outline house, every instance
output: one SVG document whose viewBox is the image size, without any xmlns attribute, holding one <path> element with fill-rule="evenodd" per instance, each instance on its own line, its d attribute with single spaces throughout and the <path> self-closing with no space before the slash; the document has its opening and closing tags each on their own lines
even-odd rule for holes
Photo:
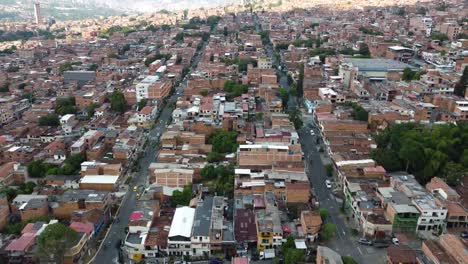
<svg viewBox="0 0 468 264">
<path fill-rule="evenodd" d="M 0 193 L 0 230 L 3 230 L 8 223 L 8 218 L 10 214 L 10 207 L 8 202 L 7 197 L 5 193 Z"/>
<path fill-rule="evenodd" d="M 49 209 L 48 200 L 46 195 L 24 194 L 20 194 L 12 200 L 11 206 L 12 212 L 20 215 L 22 220 L 22 221 L 26 221 L 30 219 L 35 218 L 49 214 Z"/>
<path fill-rule="evenodd" d="M 392 245 L 387 248 L 387 263 L 390 264 L 419 264 L 419 262 L 417 259 L 416 253 L 413 249 L 408 246 L 404 245 Z"/>
<path fill-rule="evenodd" d="M 255 215 L 253 211 L 249 209 L 236 209 L 234 215 L 234 229 L 235 233 L 234 234 L 236 242 L 242 245 L 246 245 L 249 243 L 253 243 L 257 242 L 257 229 L 256 225 L 257 223 L 255 220 Z"/>
<path fill-rule="evenodd" d="M 319 213 L 315 211 L 302 211 L 300 217 L 301 227 L 302 225 L 303 232 L 307 240 L 307 241 L 312 242 L 318 237 L 320 230 L 322 222 L 322 221 L 321 217 Z"/>
<path fill-rule="evenodd" d="M 119 176 L 107 175 L 87 175 L 83 177 L 82 177 L 79 182 L 80 189 L 85 189 L 103 191 L 108 191 L 112 192 L 117 190 L 117 183 L 119 179 Z"/>
<path fill-rule="evenodd" d="M 101 210 L 102 215 L 106 215 L 110 212 L 108 212 L 110 201 L 110 193 L 106 191 L 84 190 L 79 189 L 77 190 L 66 190 L 63 194 L 55 196 L 56 202 L 51 203 L 51 206 L 54 216 L 60 219 L 70 219 L 75 212 L 85 212 L 90 210 L 97 209 Z"/>
<path fill-rule="evenodd" d="M 74 245 L 65 252 L 63 259 L 63 263 L 66 264 L 70 264 L 81 263 L 83 259 L 86 254 L 89 254 L 88 249 L 88 245 L 89 237 L 87 233 L 85 232 L 78 232 L 78 237 L 75 242 L 77 243 Z"/>
<path fill-rule="evenodd" d="M 187 256 L 191 254 L 191 241 L 193 224 L 194 224 L 195 209 L 185 206 L 176 209 L 172 223 L 170 229 L 168 237 L 168 254 L 171 256 Z"/>
<path fill-rule="evenodd" d="M 57 187 L 64 189 L 78 189 L 79 187 L 79 182 L 80 176 L 78 175 L 47 175 L 45 179 L 45 183 L 50 186 Z"/>
<path fill-rule="evenodd" d="M 317 249 L 316 263 L 319 264 L 343 264 L 342 258 L 341 258 L 340 254 L 329 248 L 324 246 L 318 246 Z"/>
<path fill-rule="evenodd" d="M 129 219 L 128 230 L 129 230 L 125 239 L 124 248 L 126 255 L 133 260 L 137 261 L 152 254 L 159 252 L 159 250 L 149 249 L 145 246 L 153 223 L 158 216 L 159 218 L 159 201 L 155 200 L 139 200 L 136 206 L 136 210 L 132 212 Z"/>
<path fill-rule="evenodd" d="M 239 166 L 256 165 L 272 165 L 276 162 L 283 161 L 302 161 L 302 153 L 301 149 L 299 145 L 292 145 L 268 144 L 254 144 L 252 145 L 240 145 L 237 151 L 237 163 Z"/>
<path fill-rule="evenodd" d="M 207 257 L 210 256 L 210 243 L 211 225 L 212 215 L 213 201 L 213 197 L 207 195 L 205 198 L 199 201 L 195 210 L 194 222 L 193 227 L 191 239 L 191 250 L 192 248 L 191 256 L 203 256 Z"/>
<path fill-rule="evenodd" d="M 149 168 L 151 177 L 150 182 L 158 185 L 170 187 L 178 187 L 182 188 L 187 185 L 191 183 L 195 174 L 195 170 L 186 166 L 182 164 L 164 163 L 152 163 Z"/>
</svg>

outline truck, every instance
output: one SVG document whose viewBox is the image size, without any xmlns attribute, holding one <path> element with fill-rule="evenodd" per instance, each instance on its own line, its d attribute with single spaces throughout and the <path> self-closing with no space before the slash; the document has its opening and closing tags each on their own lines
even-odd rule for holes
<svg viewBox="0 0 468 264">
<path fill-rule="evenodd" d="M 275 256 L 275 250 L 273 249 L 265 249 L 265 250 L 260 252 L 260 259 L 262 260 L 269 259 L 273 259 Z"/>
</svg>

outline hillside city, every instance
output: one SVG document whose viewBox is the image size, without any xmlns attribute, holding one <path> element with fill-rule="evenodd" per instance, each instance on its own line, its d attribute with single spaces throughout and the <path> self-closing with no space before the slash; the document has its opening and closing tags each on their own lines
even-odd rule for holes
<svg viewBox="0 0 468 264">
<path fill-rule="evenodd" d="M 39 1 L 17 1 L 13 8 L 28 4 L 26 15 L 0 24 L 0 263 L 217 263 L 418 264 L 467 264 L 468 260 L 468 12 L 467 1 L 407 1 L 245 0 L 241 1 L 217 1 L 218 6 L 153 11 L 101 17 L 90 14 L 82 19 L 62 20 L 50 13 Z M 176 1 L 164 1 L 168 5 L 177 5 Z"/>
</svg>

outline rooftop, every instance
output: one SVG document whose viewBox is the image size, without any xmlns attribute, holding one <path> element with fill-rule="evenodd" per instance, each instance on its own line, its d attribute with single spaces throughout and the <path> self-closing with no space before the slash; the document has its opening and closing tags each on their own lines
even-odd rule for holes
<svg viewBox="0 0 468 264">
<path fill-rule="evenodd" d="M 375 59 L 371 59 L 349 58 L 345 58 L 344 61 L 345 63 L 349 63 L 356 67 L 358 67 L 359 71 L 378 71 L 399 70 L 403 70 L 406 68 L 415 68 L 408 64 L 398 61 L 390 59 L 385 59 L 381 58 Z"/>
<path fill-rule="evenodd" d="M 180 207 L 176 209 L 169 233 L 168 237 L 173 237 L 178 236 L 187 237 L 187 238 L 191 237 L 193 222 L 194 224 L 195 209 L 185 206 L 184 207 Z"/>
<path fill-rule="evenodd" d="M 208 196 L 203 199 L 199 201 L 197 207 L 195 211 L 195 214 L 193 228 L 193 236 L 209 236 L 210 232 L 210 226 L 213 204 L 213 197 L 209 196 Z"/>
</svg>

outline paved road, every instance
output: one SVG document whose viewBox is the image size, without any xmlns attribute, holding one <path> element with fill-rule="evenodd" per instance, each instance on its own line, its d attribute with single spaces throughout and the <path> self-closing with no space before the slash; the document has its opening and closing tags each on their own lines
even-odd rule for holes
<svg viewBox="0 0 468 264">
<path fill-rule="evenodd" d="M 127 193 L 123 199 L 119 213 L 116 217 L 118 221 L 114 222 L 111 227 L 108 234 L 102 244 L 107 246 L 101 246 L 94 260 L 94 263 L 119 263 L 119 250 L 118 245 L 120 241 L 124 241 L 126 233 L 125 234 L 125 229 L 128 225 L 130 215 L 135 209 L 137 198 L 137 193 L 133 191 L 134 186 L 146 186 L 148 183 L 148 178 L 149 172 L 148 168 L 150 164 L 155 161 L 159 148 L 152 145 L 150 141 L 142 157 L 139 162 L 139 169 L 129 186 Z M 172 114 L 173 109 L 172 106 L 183 91 L 187 83 L 186 81 L 183 81 L 169 99 L 164 107 L 156 124 L 155 127 L 148 132 L 148 139 L 156 139 L 157 135 L 163 133 L 166 129 L 166 125 Z M 203 47 L 201 52 L 194 59 L 191 65 L 191 69 L 196 68 L 201 58 Z"/>
<path fill-rule="evenodd" d="M 290 90 L 290 86 L 288 82 L 287 73 L 287 69 L 283 69 L 279 70 L 277 68 L 277 72 L 279 76 L 279 85 L 284 88 L 288 91 Z M 264 47 L 266 55 L 271 59 L 273 67 L 278 67 L 281 63 L 277 61 L 276 62 L 276 58 L 273 53 L 273 48 L 271 42 L 269 44 Z M 289 96 L 288 105 L 288 109 L 298 108 L 297 107 L 297 102 L 296 98 L 292 95 Z M 262 30 L 258 20 L 258 16 L 255 14 L 253 17 L 255 24 L 256 30 L 259 34 Z"/>
<path fill-rule="evenodd" d="M 330 189 L 326 188 L 325 181 L 327 178 L 326 171 L 316 143 L 316 136 L 312 136 L 310 132 L 311 129 L 308 125 L 298 131 L 300 137 L 300 141 L 306 162 L 306 171 L 313 187 L 321 208 L 327 208 L 330 214 L 328 221 L 334 223 L 337 228 L 335 239 L 325 244 L 342 255 L 351 256 L 361 264 L 370 264 L 385 263 L 385 250 L 358 244 L 356 241 L 358 237 L 353 237 L 345 224 L 343 216 L 340 211 L 341 203 L 337 202 Z M 314 127 L 315 135 L 319 135 L 318 129 Z"/>
</svg>

